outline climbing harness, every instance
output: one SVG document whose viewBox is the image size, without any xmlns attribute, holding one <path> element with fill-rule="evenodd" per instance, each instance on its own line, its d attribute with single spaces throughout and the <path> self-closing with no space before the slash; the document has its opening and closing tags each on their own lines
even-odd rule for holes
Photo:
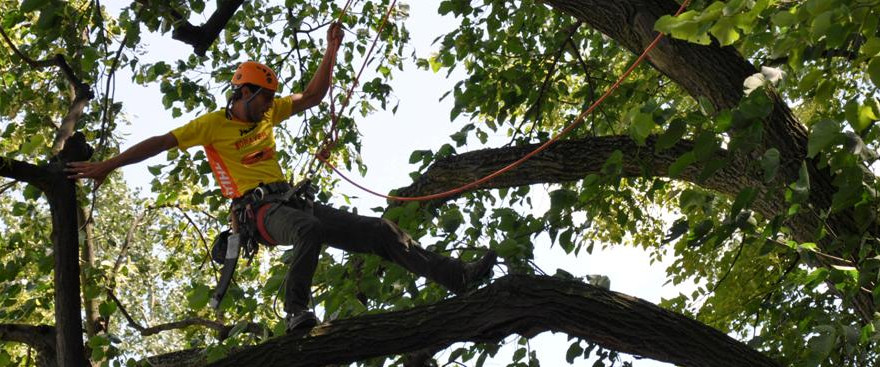
<svg viewBox="0 0 880 367">
<path fill-rule="evenodd" d="M 233 200 L 230 211 L 231 229 L 221 232 L 215 239 L 212 246 L 212 260 L 222 265 L 220 280 L 209 303 L 212 308 L 217 310 L 231 282 L 240 256 L 244 255 L 249 264 L 258 251 L 260 244 L 274 246 L 278 243 L 269 235 L 265 227 L 265 217 L 272 204 L 286 205 L 309 212 L 313 210 L 314 196 L 316 191 L 310 180 L 305 180 L 296 186 L 292 186 L 285 182 L 278 182 L 260 185 L 256 188 Z"/>
<path fill-rule="evenodd" d="M 483 184 L 519 166 L 526 161 L 545 150 L 575 129 L 584 122 L 584 118 L 594 110 L 611 95 L 643 60 L 647 57 L 648 53 L 653 50 L 665 35 L 660 32 L 638 57 L 617 80 L 614 84 L 609 87 L 602 96 L 577 116 L 575 120 L 554 137 L 541 145 L 521 158 L 494 172 L 474 181 L 446 191 L 428 195 L 409 197 L 382 194 L 357 183 L 352 179 L 348 177 L 329 161 L 326 152 L 336 144 L 335 139 L 318 150 L 312 162 L 316 159 L 326 165 L 347 182 L 368 193 L 388 200 L 403 201 L 423 201 L 434 200 L 458 194 L 467 190 Z M 337 126 L 338 117 L 331 116 L 333 122 L 329 136 L 338 136 L 338 133 L 333 131 Z M 680 15 L 687 7 L 691 0 L 684 0 L 674 16 Z M 352 83 L 352 89 L 357 85 L 360 75 L 359 73 Z M 352 93 L 349 93 L 344 102 L 347 103 Z M 331 112 L 332 110 L 332 94 L 331 96 Z"/>
</svg>

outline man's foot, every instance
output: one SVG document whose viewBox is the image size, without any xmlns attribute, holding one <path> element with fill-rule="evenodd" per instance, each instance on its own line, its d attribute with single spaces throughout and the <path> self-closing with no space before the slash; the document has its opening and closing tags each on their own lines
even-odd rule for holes
<svg viewBox="0 0 880 367">
<path fill-rule="evenodd" d="M 318 319 L 311 311 L 307 311 L 294 312 L 290 313 L 285 317 L 286 323 L 286 331 L 288 335 L 293 334 L 297 334 L 303 336 L 309 332 L 312 328 L 318 324 Z"/>
<path fill-rule="evenodd" d="M 489 280 L 491 280 L 493 273 L 492 269 L 497 262 L 497 255 L 493 250 L 489 250 L 479 259 L 473 262 L 468 263 L 464 265 L 463 282 L 463 286 L 461 289 L 453 290 L 454 293 L 461 294 L 476 288 L 481 284 Z"/>
</svg>

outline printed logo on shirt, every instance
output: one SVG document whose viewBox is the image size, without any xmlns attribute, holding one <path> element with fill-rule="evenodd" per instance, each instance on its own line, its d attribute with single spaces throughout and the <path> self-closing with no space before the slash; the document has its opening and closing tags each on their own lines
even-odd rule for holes
<svg viewBox="0 0 880 367">
<path fill-rule="evenodd" d="M 255 123 L 252 127 L 245 129 L 239 129 L 240 136 L 243 136 L 249 133 L 255 129 L 256 129 L 257 125 Z"/>
<path fill-rule="evenodd" d="M 234 144 L 236 150 L 241 150 L 241 149 L 253 146 L 265 139 L 269 136 L 267 132 L 261 131 L 256 134 L 252 136 L 248 136 L 237 141 Z"/>
<path fill-rule="evenodd" d="M 222 194 L 227 197 L 234 198 L 240 196 L 237 185 L 229 172 L 220 155 L 212 145 L 205 145 L 205 151 L 215 177 L 221 189 Z"/>
<path fill-rule="evenodd" d="M 273 158 L 275 153 L 274 149 L 271 147 L 266 147 L 266 148 L 246 155 L 242 158 L 241 163 L 246 165 L 250 165 L 255 163 Z"/>
</svg>

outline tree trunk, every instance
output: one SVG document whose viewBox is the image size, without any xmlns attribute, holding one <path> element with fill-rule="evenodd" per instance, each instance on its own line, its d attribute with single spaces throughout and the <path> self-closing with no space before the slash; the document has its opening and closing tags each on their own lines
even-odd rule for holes
<svg viewBox="0 0 880 367">
<path fill-rule="evenodd" d="M 686 317 L 661 308 L 644 300 L 609 291 L 580 282 L 545 276 L 507 276 L 482 289 L 467 295 L 411 309 L 329 322 L 318 327 L 305 339 L 282 337 L 236 352 L 211 366 L 316 366 L 332 364 L 345 364 L 374 357 L 403 354 L 430 348 L 444 348 L 461 341 L 496 343 L 513 333 L 530 337 L 546 331 L 560 332 L 596 343 L 606 348 L 684 366 L 779 366 L 774 361 L 719 331 Z"/>
<path fill-rule="evenodd" d="M 93 150 L 86 144 L 84 135 L 76 132 L 64 145 L 62 151 L 45 166 L 36 166 L 22 162 L 4 159 L 0 165 L 0 175 L 27 182 L 41 189 L 46 195 L 52 216 L 52 236 L 55 264 L 54 276 L 56 331 L 56 347 L 59 367 L 76 367 L 88 365 L 84 350 L 82 320 L 81 316 L 79 251 L 78 238 L 76 189 L 74 181 L 67 179 L 63 169 L 67 162 L 89 160 Z"/>
</svg>

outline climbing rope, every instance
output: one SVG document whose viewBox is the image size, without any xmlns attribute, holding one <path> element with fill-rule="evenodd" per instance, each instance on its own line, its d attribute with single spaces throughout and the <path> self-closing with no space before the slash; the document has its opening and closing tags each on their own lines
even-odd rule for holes
<svg viewBox="0 0 880 367">
<path fill-rule="evenodd" d="M 425 201 L 439 199 L 458 194 L 487 182 L 517 167 L 526 161 L 545 150 L 575 129 L 584 122 L 584 118 L 594 110 L 609 97 L 647 56 L 664 37 L 664 33 L 659 33 L 638 57 L 614 83 L 593 103 L 585 110 L 578 115 L 575 120 L 554 137 L 521 158 L 494 172 L 474 181 L 455 188 L 438 193 L 427 195 L 408 197 L 382 194 L 361 185 L 348 177 L 329 161 L 326 146 L 319 150 L 315 158 L 332 169 L 337 174 L 346 181 L 358 188 L 373 195 L 389 200 L 402 201 Z M 684 0 L 674 16 L 680 15 L 687 7 L 691 0 Z M 359 72 L 344 102 L 347 104 L 348 99 L 360 76 Z M 332 132 L 336 127 L 337 117 L 332 117 L 333 121 L 330 135 L 339 135 Z M 390 13 L 393 3 L 385 17 Z M 336 144 L 334 139 L 331 144 Z"/>
<path fill-rule="evenodd" d="M 316 153 L 309 165 L 308 179 L 311 179 L 317 169 L 314 165 L 316 160 L 325 163 L 331 149 L 335 147 L 339 137 L 338 128 L 339 115 L 336 113 L 333 92 L 331 86 L 330 91 L 330 104 L 331 126 L 320 149 Z M 346 94 L 339 109 L 340 112 L 344 111 L 350 101 L 352 95 L 366 66 L 382 32 L 396 4 L 397 0 L 393 0 L 386 11 L 375 36 L 360 68 Z M 352 0 L 348 0 L 338 18 L 336 23 L 340 23 L 348 8 Z"/>
</svg>

